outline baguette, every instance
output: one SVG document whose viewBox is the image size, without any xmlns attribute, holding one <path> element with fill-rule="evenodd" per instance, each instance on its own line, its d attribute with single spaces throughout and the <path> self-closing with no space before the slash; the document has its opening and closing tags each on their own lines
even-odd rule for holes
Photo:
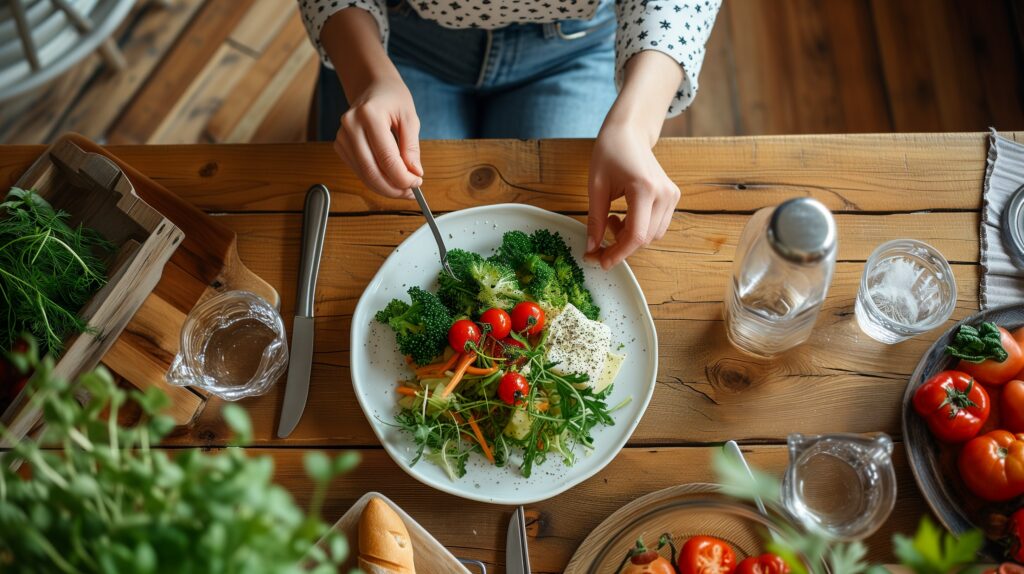
<svg viewBox="0 0 1024 574">
<path fill-rule="evenodd" d="M 407 529 L 401 518 L 389 505 L 379 498 L 373 498 L 368 502 L 361 515 L 359 525 L 359 568 L 367 574 L 415 574 L 415 569 L 412 543 Z"/>
</svg>

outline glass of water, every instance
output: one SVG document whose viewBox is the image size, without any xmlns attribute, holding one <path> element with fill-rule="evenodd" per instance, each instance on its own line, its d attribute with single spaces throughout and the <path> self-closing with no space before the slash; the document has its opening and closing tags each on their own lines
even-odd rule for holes
<svg viewBox="0 0 1024 574">
<path fill-rule="evenodd" d="M 234 400 L 264 394 L 284 373 L 288 363 L 288 352 L 285 328 L 279 312 L 264 299 L 253 293 L 245 291 L 229 291 L 217 295 L 195 307 L 187 316 L 181 332 L 180 347 L 167 376 L 167 382 L 179 386 L 192 386 L 201 388 L 225 400 Z"/>
<path fill-rule="evenodd" d="M 891 458 L 893 447 L 890 437 L 883 433 L 864 435 L 838 433 L 812 436 L 793 434 L 788 437 L 789 463 L 782 487 L 782 500 L 787 509 L 807 527 L 839 540 L 856 540 L 864 538 L 875 532 L 886 521 L 894 506 L 896 498 L 896 480 Z"/>
<path fill-rule="evenodd" d="M 861 280 L 855 305 L 855 315 L 860 329 L 874 339 L 887 344 L 897 343 L 928 331 L 944 323 L 951 315 L 956 303 L 956 287 L 951 268 L 943 256 L 930 245 L 916 240 L 900 239 L 881 244 L 868 258 Z"/>
</svg>

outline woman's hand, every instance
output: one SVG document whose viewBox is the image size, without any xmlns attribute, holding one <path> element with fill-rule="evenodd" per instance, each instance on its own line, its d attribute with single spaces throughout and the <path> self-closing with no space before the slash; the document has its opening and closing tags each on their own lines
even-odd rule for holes
<svg viewBox="0 0 1024 574">
<path fill-rule="evenodd" d="M 671 223 L 673 214 L 680 197 L 680 190 L 668 177 L 653 154 L 647 135 L 633 126 L 616 124 L 610 125 L 606 121 L 597 139 L 592 155 L 590 170 L 589 192 L 590 208 L 588 222 L 588 256 L 598 260 L 605 270 L 611 268 L 642 247 L 662 238 Z M 609 215 L 610 203 L 620 197 L 625 197 L 629 212 L 624 220 L 617 215 Z M 600 247 L 607 226 L 615 238 L 615 243 L 607 248 Z"/>
<path fill-rule="evenodd" d="M 423 169 L 420 162 L 419 143 L 419 121 L 411 94 L 384 50 L 376 23 L 368 12 L 358 8 L 346 8 L 332 15 L 321 30 L 320 40 L 335 66 L 350 107 L 342 116 L 334 144 L 337 153 L 372 191 L 387 197 L 412 199 L 411 188 L 422 185 Z"/>
<path fill-rule="evenodd" d="M 681 68 L 673 59 L 658 52 L 646 51 L 634 55 L 627 64 L 622 90 L 605 120 L 595 144 L 590 165 L 588 234 L 587 257 L 600 262 L 604 269 L 609 269 L 642 247 L 664 236 L 671 223 L 673 214 L 680 197 L 680 190 L 667 176 L 651 150 L 657 141 L 668 105 L 682 78 Z M 625 219 L 609 214 L 611 201 L 625 196 L 628 209 Z M 610 229 L 616 241 L 608 247 L 600 246 L 606 230 Z"/>
<path fill-rule="evenodd" d="M 378 79 L 368 85 L 358 96 L 350 101 L 350 108 L 342 115 L 334 146 L 335 150 L 369 188 L 383 196 L 397 198 L 413 198 L 410 188 L 422 185 L 423 170 L 420 163 L 419 140 L 419 122 L 410 92 L 400 77 Z"/>
</svg>

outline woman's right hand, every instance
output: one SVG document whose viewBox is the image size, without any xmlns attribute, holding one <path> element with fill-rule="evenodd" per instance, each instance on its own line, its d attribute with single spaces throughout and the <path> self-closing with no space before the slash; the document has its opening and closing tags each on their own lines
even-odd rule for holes
<svg viewBox="0 0 1024 574">
<path fill-rule="evenodd" d="M 338 154 L 371 190 L 386 197 L 413 199 L 411 188 L 422 186 L 423 169 L 420 162 L 419 137 L 419 121 L 411 94 L 396 72 L 375 78 L 350 99 L 350 108 L 342 115 L 334 146 Z"/>
</svg>

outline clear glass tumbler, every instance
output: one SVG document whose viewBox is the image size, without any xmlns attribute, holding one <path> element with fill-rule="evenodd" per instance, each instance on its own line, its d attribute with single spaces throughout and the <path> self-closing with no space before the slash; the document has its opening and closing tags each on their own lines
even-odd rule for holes
<svg viewBox="0 0 1024 574">
<path fill-rule="evenodd" d="M 285 371 L 288 363 L 288 352 L 285 328 L 281 317 L 277 310 L 261 297 L 246 291 L 229 291 L 217 295 L 195 307 L 186 318 L 181 334 L 180 348 L 167 375 L 167 381 L 173 385 L 198 387 L 226 400 L 234 400 L 266 393 Z"/>
<path fill-rule="evenodd" d="M 916 240 L 902 239 L 887 242 L 876 248 L 867 261 L 862 276 L 855 305 L 855 315 L 860 329 L 874 339 L 887 344 L 894 344 L 926 332 L 944 323 L 951 315 L 957 300 L 955 279 L 947 260 L 932 246 Z"/>
<path fill-rule="evenodd" d="M 864 538 L 875 532 L 886 520 L 894 507 L 897 491 L 895 474 L 891 459 L 893 445 L 889 436 L 883 433 L 864 435 L 839 433 L 808 436 L 797 434 L 788 436 L 789 464 L 782 486 L 782 499 L 786 508 L 808 528 L 813 529 L 839 540 L 856 540 Z"/>
</svg>

